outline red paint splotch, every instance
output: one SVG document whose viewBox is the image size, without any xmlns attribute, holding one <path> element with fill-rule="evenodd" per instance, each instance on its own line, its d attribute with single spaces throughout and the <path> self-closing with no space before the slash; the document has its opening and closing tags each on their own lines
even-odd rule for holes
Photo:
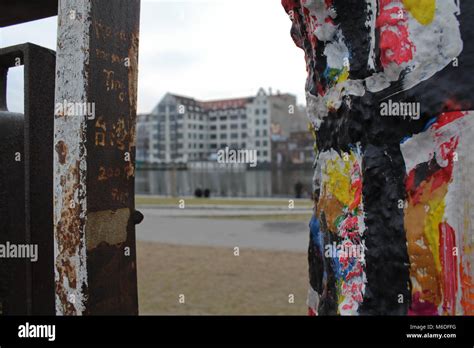
<svg viewBox="0 0 474 348">
<path fill-rule="evenodd" d="M 446 222 L 439 223 L 440 259 L 442 268 L 443 280 L 442 288 L 443 290 L 443 313 L 449 315 L 456 315 L 456 297 L 458 286 L 457 254 L 456 248 L 456 239 L 455 230 Z"/>
<path fill-rule="evenodd" d="M 379 0 L 380 11 L 376 21 L 376 27 L 379 28 L 380 34 L 380 41 L 379 46 L 381 54 L 380 59 L 383 67 L 386 67 L 392 63 L 399 65 L 405 62 L 410 62 L 413 58 L 413 52 L 416 48 L 409 38 L 407 18 L 408 20 L 408 16 L 400 0 Z"/>
<path fill-rule="evenodd" d="M 448 183 L 452 180 L 452 176 L 455 159 L 455 151 L 459 141 L 459 137 L 452 137 L 449 141 L 445 142 L 440 145 L 439 150 L 442 159 L 448 162 L 444 167 L 437 167 L 436 171 L 433 165 L 422 182 L 431 183 L 430 192 L 432 192 L 444 184 Z M 416 185 L 415 179 L 419 165 L 409 172 L 405 182 L 406 189 L 408 196 L 414 204 L 418 204 L 420 201 L 424 190 L 424 186 L 420 184 Z M 430 162 L 434 163 L 434 157 Z"/>
<path fill-rule="evenodd" d="M 461 307 L 462 305 L 464 315 L 474 315 L 474 283 L 471 274 L 472 274 L 471 270 L 471 266 L 469 262 L 464 263 L 462 261 L 460 264 L 461 286 L 462 290 Z"/>
<path fill-rule="evenodd" d="M 448 124 L 466 115 L 467 113 L 468 112 L 460 111 L 455 111 L 451 112 L 446 112 L 439 115 L 436 121 L 432 126 L 433 129 L 438 130 Z"/>
<path fill-rule="evenodd" d="M 437 306 L 433 303 L 428 301 L 425 301 L 421 300 L 421 293 L 419 292 L 415 292 L 412 296 L 412 302 L 408 312 L 408 315 L 414 315 L 412 316 L 420 315 L 433 316 L 437 316 L 438 314 Z"/>
</svg>

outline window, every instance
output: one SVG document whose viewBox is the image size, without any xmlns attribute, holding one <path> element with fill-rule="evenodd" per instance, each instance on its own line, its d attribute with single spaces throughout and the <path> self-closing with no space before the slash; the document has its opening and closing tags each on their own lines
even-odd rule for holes
<svg viewBox="0 0 474 348">
<path fill-rule="evenodd" d="M 243 148 L 246 148 L 246 143 L 245 142 L 241 144 L 242 149 Z"/>
<path fill-rule="evenodd" d="M 230 127 L 230 129 L 238 129 L 238 124 L 232 124 Z"/>
<path fill-rule="evenodd" d="M 227 139 L 227 134 L 220 134 L 220 139 Z"/>
<path fill-rule="evenodd" d="M 203 134 L 200 134 L 199 137 L 200 140 L 204 139 L 203 138 Z"/>
<path fill-rule="evenodd" d="M 242 125 L 241 123 L 241 129 L 247 129 L 247 124 L 243 123 Z"/>
<path fill-rule="evenodd" d="M 227 125 L 221 125 L 220 128 L 222 130 L 226 130 L 227 129 Z"/>
<path fill-rule="evenodd" d="M 215 125 L 211 125 L 213 126 L 210 126 L 210 130 L 216 130 L 217 127 Z"/>
<path fill-rule="evenodd" d="M 233 120 L 237 120 L 238 117 L 236 116 L 231 116 L 230 119 Z"/>
<path fill-rule="evenodd" d="M 267 125 L 267 119 L 263 119 L 262 122 L 263 125 Z"/>
<path fill-rule="evenodd" d="M 260 123 L 258 119 L 255 121 L 256 126 L 257 125 L 261 124 Z"/>
<path fill-rule="evenodd" d="M 216 134 L 211 134 L 210 137 L 210 139 L 216 139 Z"/>
<path fill-rule="evenodd" d="M 268 152 L 267 151 L 263 151 L 263 156 L 267 156 L 268 154 Z"/>
<path fill-rule="evenodd" d="M 222 121 L 226 121 L 227 120 L 227 116 L 220 116 L 219 120 L 220 119 Z"/>
<path fill-rule="evenodd" d="M 255 143 L 256 146 L 260 146 L 260 142 L 258 139 Z"/>
<path fill-rule="evenodd" d="M 268 144 L 268 140 L 267 142 L 266 140 L 262 142 L 263 147 L 264 146 L 267 146 Z"/>
<path fill-rule="evenodd" d="M 256 136 L 260 136 L 260 131 L 258 130 L 256 130 L 255 133 Z"/>
<path fill-rule="evenodd" d="M 266 109 L 262 109 L 262 114 L 266 115 L 267 114 L 267 110 Z"/>
<path fill-rule="evenodd" d="M 267 136 L 267 131 L 265 128 L 263 131 L 263 136 Z"/>
<path fill-rule="evenodd" d="M 238 137 L 238 133 L 231 133 L 231 139 L 237 139 Z"/>
<path fill-rule="evenodd" d="M 259 115 L 260 114 L 260 110 L 258 109 L 256 109 L 255 112 L 256 115 Z"/>
</svg>

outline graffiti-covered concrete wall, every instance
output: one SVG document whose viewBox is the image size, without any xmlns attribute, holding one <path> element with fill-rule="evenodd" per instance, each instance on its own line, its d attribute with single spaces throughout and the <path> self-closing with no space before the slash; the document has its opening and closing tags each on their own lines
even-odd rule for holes
<svg viewBox="0 0 474 348">
<path fill-rule="evenodd" d="M 459 0 L 281 0 L 292 22 L 291 34 L 297 46 L 304 50 L 308 75 L 306 86 L 308 113 L 316 139 L 316 155 L 313 185 L 315 206 L 310 228 L 309 263 L 310 287 L 308 299 L 309 313 L 323 315 L 389 314 L 394 315 L 474 315 L 473 263 L 474 179 L 474 121 L 472 83 L 474 51 L 473 24 L 474 2 Z"/>
</svg>

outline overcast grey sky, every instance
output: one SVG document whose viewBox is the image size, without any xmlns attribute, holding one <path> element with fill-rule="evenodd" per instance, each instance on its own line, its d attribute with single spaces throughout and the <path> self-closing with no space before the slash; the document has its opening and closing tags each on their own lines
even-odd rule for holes
<svg viewBox="0 0 474 348">
<path fill-rule="evenodd" d="M 140 38 L 138 112 L 143 113 L 150 112 L 162 96 L 168 91 L 201 99 L 212 99 L 238 97 L 256 94 L 259 87 L 297 94 L 299 104 L 304 104 L 304 86 L 306 74 L 303 52 L 295 46 L 289 34 L 291 23 L 278 0 L 142 0 Z M 57 17 L 46 19 L 0 29 L 0 45 L 3 47 L 26 42 L 30 42 L 56 50 L 56 33 Z M 15 68 L 9 75 L 9 109 L 19 111 L 23 109 L 20 68 Z"/>
</svg>

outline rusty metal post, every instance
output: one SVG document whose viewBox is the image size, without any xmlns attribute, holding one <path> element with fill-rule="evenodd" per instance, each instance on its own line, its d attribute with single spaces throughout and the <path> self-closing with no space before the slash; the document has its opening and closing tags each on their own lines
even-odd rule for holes
<svg viewBox="0 0 474 348">
<path fill-rule="evenodd" d="M 106 314 L 138 314 L 134 212 L 135 140 L 139 22 L 140 0 L 59 0 L 56 74 L 54 156 L 54 218 L 56 314 L 61 315 Z"/>
</svg>

